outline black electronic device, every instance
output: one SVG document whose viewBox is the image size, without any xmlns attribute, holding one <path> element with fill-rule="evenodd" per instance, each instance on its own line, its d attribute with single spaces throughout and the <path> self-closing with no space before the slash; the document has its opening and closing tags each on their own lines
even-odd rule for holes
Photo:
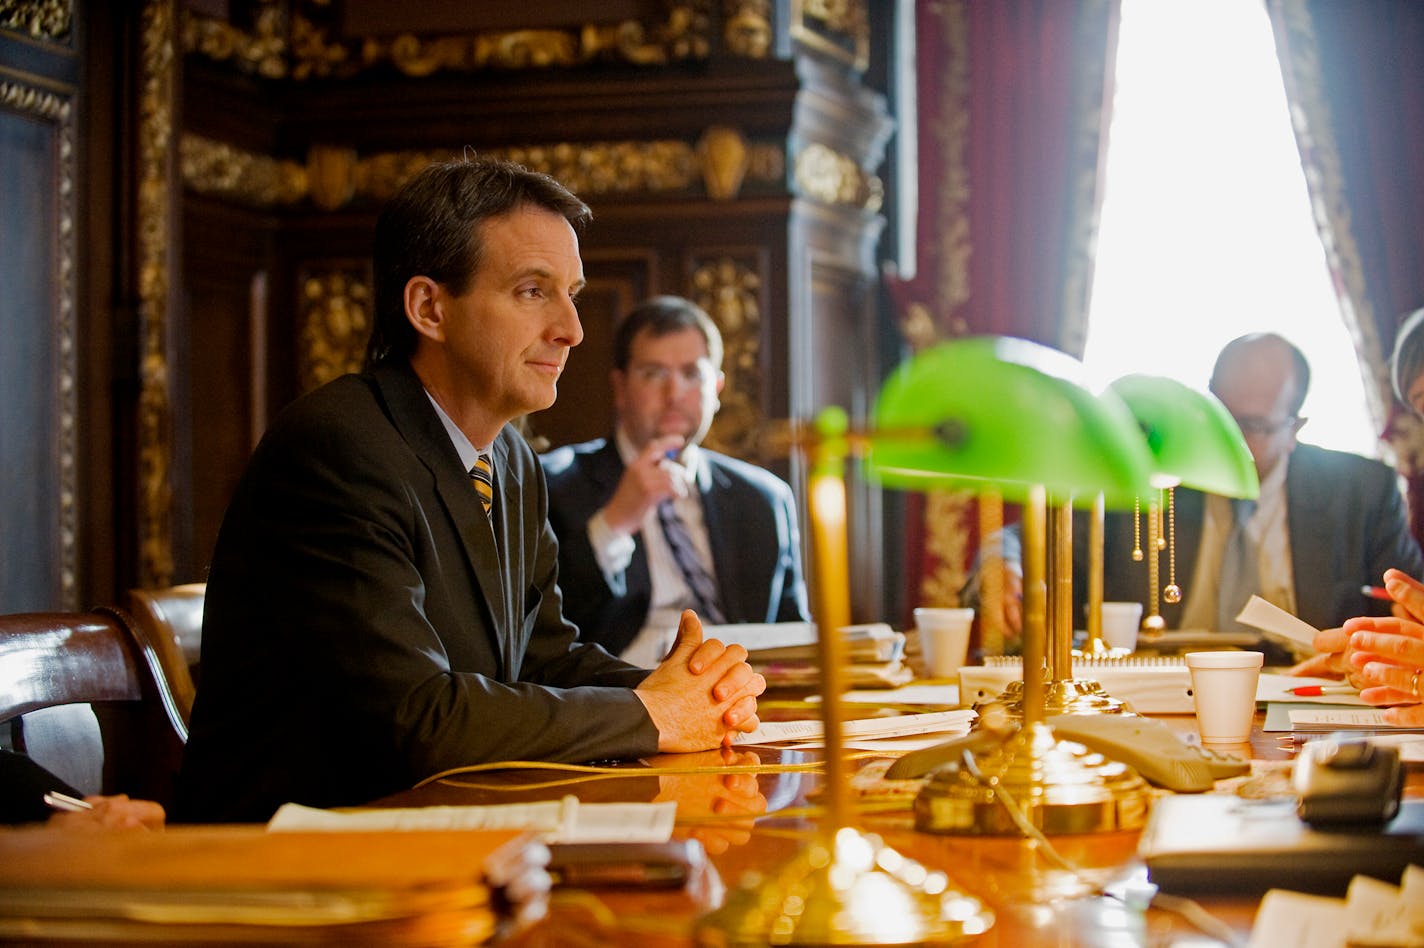
<svg viewBox="0 0 1424 948">
<path fill-rule="evenodd" d="M 555 885 L 582 888 L 621 887 L 648 888 L 679 888 L 685 886 L 705 862 L 705 854 L 700 842 L 690 839 L 656 843 L 550 843 L 549 873 Z"/>
<path fill-rule="evenodd" d="M 1298 796 L 1297 812 L 1301 819 L 1313 826 L 1344 824 L 1383 823 L 1393 819 L 1399 809 L 1403 783 L 1403 770 L 1397 749 L 1374 745 L 1366 739 L 1345 734 L 1334 735 L 1307 743 L 1298 755 L 1293 774 L 1293 784 Z"/>
</svg>

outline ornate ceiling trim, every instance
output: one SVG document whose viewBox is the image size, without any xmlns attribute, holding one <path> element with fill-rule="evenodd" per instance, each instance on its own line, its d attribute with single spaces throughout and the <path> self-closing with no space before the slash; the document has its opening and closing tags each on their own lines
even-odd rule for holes
<svg viewBox="0 0 1424 948">
<path fill-rule="evenodd" d="M 221 20 L 188 12 L 182 19 L 182 50 L 268 78 L 348 78 L 377 68 L 393 68 L 411 77 L 424 77 L 439 72 L 466 72 L 573 67 L 600 60 L 642 65 L 659 65 L 678 61 L 707 59 L 710 49 L 710 0 L 679 0 L 668 3 L 666 18 L 660 22 L 589 22 L 575 28 L 529 29 L 434 36 L 359 37 L 348 39 L 335 36 L 330 5 L 313 2 L 293 2 L 290 13 L 275 6 L 263 8 L 249 32 Z"/>
<path fill-rule="evenodd" d="M 720 199 L 734 198 L 743 178 L 765 183 L 780 183 L 784 178 L 784 156 L 780 143 L 728 143 L 729 129 L 713 128 L 697 143 L 674 140 L 561 143 L 480 150 L 483 155 L 501 157 L 550 175 L 580 195 L 651 192 L 693 192 L 701 185 Z M 262 208 L 291 205 L 308 200 L 329 211 L 355 200 L 385 202 L 409 177 L 433 161 L 451 160 L 454 151 L 390 152 L 361 157 L 354 150 L 323 146 L 312 147 L 305 165 L 244 151 L 231 145 L 188 133 L 179 142 L 182 182 L 191 191 Z"/>
</svg>

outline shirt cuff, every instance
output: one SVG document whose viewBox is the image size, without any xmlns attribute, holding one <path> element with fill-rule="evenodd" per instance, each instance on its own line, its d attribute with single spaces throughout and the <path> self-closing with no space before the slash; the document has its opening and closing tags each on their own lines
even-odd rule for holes
<svg viewBox="0 0 1424 948">
<path fill-rule="evenodd" d="M 599 567 L 610 587 L 616 590 L 622 586 L 624 581 L 623 575 L 631 561 L 635 546 L 632 536 L 614 529 L 608 523 L 601 508 L 588 520 L 587 531 L 590 544 Z"/>
</svg>

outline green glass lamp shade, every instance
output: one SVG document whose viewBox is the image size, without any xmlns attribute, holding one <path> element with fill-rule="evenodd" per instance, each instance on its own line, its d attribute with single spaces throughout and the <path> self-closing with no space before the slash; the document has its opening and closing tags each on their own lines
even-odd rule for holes
<svg viewBox="0 0 1424 948">
<path fill-rule="evenodd" d="M 1259 481 L 1253 458 L 1235 420 L 1219 399 L 1170 378 L 1144 375 L 1127 375 L 1108 386 L 1125 402 L 1145 434 L 1157 473 L 1184 486 L 1229 497 L 1254 498 L 1259 495 Z"/>
<path fill-rule="evenodd" d="M 1152 459 L 1134 417 L 1114 394 L 1094 395 L 1082 381 L 1082 363 L 1060 352 L 1022 339 L 985 336 L 950 341 L 921 352 L 898 368 L 883 386 L 876 406 L 869 462 L 870 473 L 886 485 L 913 489 L 997 487 L 1007 499 L 1023 501 L 1031 484 L 1043 484 L 1052 496 L 1088 505 L 1100 490 L 1110 507 L 1127 508 L 1151 487 Z"/>
</svg>

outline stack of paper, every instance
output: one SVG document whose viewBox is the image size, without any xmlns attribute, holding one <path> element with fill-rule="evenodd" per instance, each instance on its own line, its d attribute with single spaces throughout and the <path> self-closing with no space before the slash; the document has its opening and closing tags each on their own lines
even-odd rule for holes
<svg viewBox="0 0 1424 948">
<path fill-rule="evenodd" d="M 161 832 L 86 833 L 39 828 L 0 831 L 0 938 L 61 939 L 72 941 L 229 942 L 280 944 L 476 944 L 490 939 L 514 912 L 542 905 L 548 893 L 547 848 L 518 831 L 359 833 L 268 833 L 259 827 L 174 827 Z M 511 887 L 519 905 L 505 907 Z"/>
<path fill-rule="evenodd" d="M 1349 946 L 1393 946 L 1397 948 L 1424 948 L 1424 869 L 1411 865 L 1406 870 L 1399 886 L 1365 876 L 1357 876 L 1351 882 L 1344 899 L 1308 895 L 1288 890 L 1275 889 L 1268 891 L 1261 903 L 1252 928 L 1250 948 L 1268 948 L 1288 944 L 1306 948 L 1345 948 Z"/>
<path fill-rule="evenodd" d="M 739 643 L 748 649 L 750 664 L 774 686 L 797 686 L 814 687 L 820 682 L 820 665 L 816 626 L 812 623 L 791 623 L 743 624 L 705 626 L 703 635 L 729 643 Z M 905 636 L 882 623 L 841 627 L 839 631 L 843 637 L 847 664 L 845 670 L 848 687 L 889 688 L 907 683 L 914 676 L 903 660 Z"/>
</svg>

